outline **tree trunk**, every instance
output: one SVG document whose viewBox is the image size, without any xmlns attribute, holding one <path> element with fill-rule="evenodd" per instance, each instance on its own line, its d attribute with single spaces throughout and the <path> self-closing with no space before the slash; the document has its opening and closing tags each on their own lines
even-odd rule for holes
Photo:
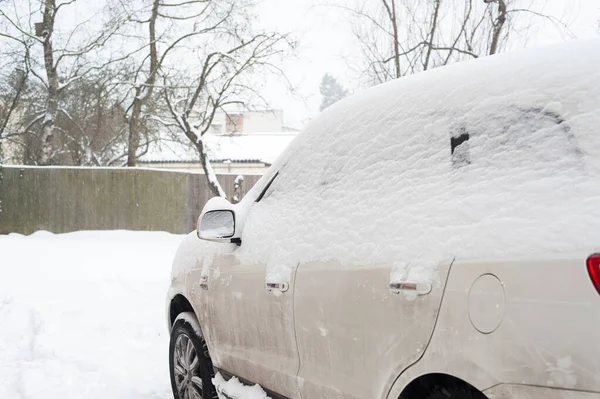
<svg viewBox="0 0 600 399">
<path fill-rule="evenodd" d="M 435 5 L 433 17 L 432 24 L 428 40 L 428 48 L 424 64 L 424 70 L 427 70 L 428 68 L 430 57 L 432 50 L 434 37 L 437 26 L 438 17 L 441 0 L 436 0 Z"/>
<path fill-rule="evenodd" d="M 209 187 L 212 193 L 216 196 L 220 196 L 226 198 L 227 196 L 225 192 L 220 184 L 208 158 L 208 156 L 205 149 L 203 140 L 200 138 L 195 144 L 200 156 L 200 159 L 204 173 L 205 173 Z"/>
<path fill-rule="evenodd" d="M 140 127 L 140 122 L 142 106 L 142 100 L 140 97 L 141 91 L 141 87 L 137 87 L 135 92 L 135 96 L 129 123 L 128 151 L 127 154 L 127 166 L 136 166 L 137 157 L 136 154 L 139 147 Z"/>
<path fill-rule="evenodd" d="M 397 23 L 396 14 L 395 0 L 391 0 L 391 5 L 392 10 L 391 17 L 393 30 L 394 48 L 394 54 L 395 66 L 396 78 L 400 78 L 401 76 L 400 60 L 399 41 L 398 27 Z"/>
<path fill-rule="evenodd" d="M 400 59 L 399 44 L 399 38 L 397 21 L 396 14 L 396 5 L 395 0 L 390 0 L 391 7 L 387 0 L 382 0 L 383 4 L 385 8 L 389 19 L 392 26 L 393 34 L 393 57 L 395 69 L 395 78 L 401 77 Z"/>
<path fill-rule="evenodd" d="M 45 0 L 44 6 L 43 23 L 43 33 L 44 39 L 43 43 L 44 61 L 48 86 L 46 112 L 42 124 L 41 155 L 38 163 L 42 165 L 47 165 L 52 162 L 53 150 L 53 141 L 54 137 L 55 123 L 58 113 L 58 95 L 59 85 L 57 73 L 54 63 L 52 37 L 54 25 L 54 20 L 56 8 L 55 4 L 55 0 Z"/>
<path fill-rule="evenodd" d="M 137 152 L 140 142 L 141 121 L 143 108 L 151 98 L 156 80 L 156 76 L 159 68 L 156 41 L 156 21 L 158 16 L 159 4 L 159 0 L 154 0 L 151 15 L 149 22 L 150 58 L 150 69 L 149 74 L 144 84 L 136 88 L 129 125 L 128 149 L 127 160 L 127 166 L 136 166 L 137 158 Z"/>
<path fill-rule="evenodd" d="M 498 16 L 493 26 L 492 40 L 490 46 L 489 55 L 493 55 L 497 52 L 501 34 L 503 26 L 506 21 L 507 12 L 507 8 L 506 4 L 504 0 L 488 0 L 485 2 L 498 2 Z"/>
</svg>

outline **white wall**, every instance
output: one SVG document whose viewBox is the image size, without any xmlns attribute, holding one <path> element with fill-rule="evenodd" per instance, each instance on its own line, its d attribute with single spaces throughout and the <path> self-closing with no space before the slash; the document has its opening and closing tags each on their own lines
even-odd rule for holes
<svg viewBox="0 0 600 399">
<path fill-rule="evenodd" d="M 239 114 L 239 113 L 243 114 L 243 126 L 237 129 L 239 133 L 271 133 L 284 131 L 283 124 L 283 110 L 274 110 L 272 111 L 249 111 L 241 112 L 231 111 L 229 115 Z M 213 126 L 215 127 L 212 131 L 213 133 L 222 134 L 226 133 L 226 113 L 217 113 L 215 116 Z"/>
<path fill-rule="evenodd" d="M 258 112 L 252 112 L 244 113 L 244 122 L 243 133 L 262 133 L 283 132 L 283 111 L 279 110 L 274 111 Z"/>
</svg>

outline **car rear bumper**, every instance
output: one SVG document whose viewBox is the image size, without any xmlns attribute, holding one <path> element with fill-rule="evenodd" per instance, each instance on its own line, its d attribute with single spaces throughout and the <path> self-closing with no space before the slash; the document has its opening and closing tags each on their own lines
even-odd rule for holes
<svg viewBox="0 0 600 399">
<path fill-rule="evenodd" d="M 486 390 L 484 392 L 488 399 L 600 399 L 600 392 L 595 392 L 571 390 L 526 385 L 506 384 L 500 384 Z"/>
</svg>

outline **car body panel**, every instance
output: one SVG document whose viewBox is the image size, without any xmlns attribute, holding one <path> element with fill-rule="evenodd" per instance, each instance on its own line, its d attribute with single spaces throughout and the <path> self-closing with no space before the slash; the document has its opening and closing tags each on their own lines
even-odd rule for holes
<svg viewBox="0 0 600 399">
<path fill-rule="evenodd" d="M 299 386 L 303 398 L 378 398 L 385 395 L 385 390 L 402 370 L 421 356 L 431 337 L 442 296 L 443 288 L 451 261 L 444 262 L 439 266 L 437 280 L 429 294 L 417 296 L 402 292 L 398 294 L 391 293 L 389 289 L 391 266 L 347 266 L 335 261 L 301 264 L 297 272 L 295 290 L 295 307 L 296 329 L 300 357 Z"/>
<path fill-rule="evenodd" d="M 600 392 L 600 345 L 596 345 L 600 325 L 600 297 L 591 282 L 586 269 L 586 255 L 581 254 L 500 261 L 462 261 L 458 258 L 453 265 L 433 338 L 422 359 L 398 379 L 388 395 L 388 399 L 396 399 L 408 383 L 422 374 L 443 373 L 458 377 L 482 391 L 498 384 L 522 384 L 581 391 Z M 505 310 L 500 324 L 493 332 L 483 333 L 477 329 L 470 316 L 475 313 L 496 312 L 485 292 L 474 293 L 472 287 L 481 275 L 495 275 L 503 285 L 505 294 Z"/>
<path fill-rule="evenodd" d="M 240 265 L 232 253 L 216 257 L 211 268 L 212 272 L 206 282 L 208 288 L 203 293 L 205 308 L 208 314 L 208 323 L 203 327 L 207 334 L 210 353 L 215 366 L 243 379 L 254 382 L 290 398 L 297 398 L 297 385 L 296 376 L 299 365 L 295 336 L 293 313 L 293 280 L 286 292 L 271 292 L 265 289 L 265 264 Z"/>
<path fill-rule="evenodd" d="M 484 392 L 488 399 L 566 399 L 596 399 L 600 398 L 600 393 L 581 391 L 570 390 L 524 385 L 518 385 L 502 384 L 489 389 Z"/>
<path fill-rule="evenodd" d="M 188 300 L 194 309 L 197 316 L 202 325 L 208 320 L 202 315 L 203 307 L 200 301 L 201 298 L 198 291 L 202 266 L 203 255 L 202 251 L 205 243 L 197 238 L 196 232 L 192 232 L 183 239 L 175 255 L 171 272 L 171 283 L 167 295 L 166 312 L 169 331 L 171 327 L 172 317 L 170 313 L 170 306 L 172 301 L 177 295 L 181 295 Z"/>
</svg>

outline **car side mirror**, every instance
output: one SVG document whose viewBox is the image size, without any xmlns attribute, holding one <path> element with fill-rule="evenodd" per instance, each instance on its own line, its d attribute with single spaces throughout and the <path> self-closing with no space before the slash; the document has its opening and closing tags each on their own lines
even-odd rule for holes
<svg viewBox="0 0 600 399">
<path fill-rule="evenodd" d="M 198 221 L 197 234 L 200 239 L 217 242 L 237 243 L 241 243 L 239 236 L 237 236 L 236 225 L 236 217 L 233 204 L 221 197 L 214 197 L 207 202 Z"/>
</svg>

